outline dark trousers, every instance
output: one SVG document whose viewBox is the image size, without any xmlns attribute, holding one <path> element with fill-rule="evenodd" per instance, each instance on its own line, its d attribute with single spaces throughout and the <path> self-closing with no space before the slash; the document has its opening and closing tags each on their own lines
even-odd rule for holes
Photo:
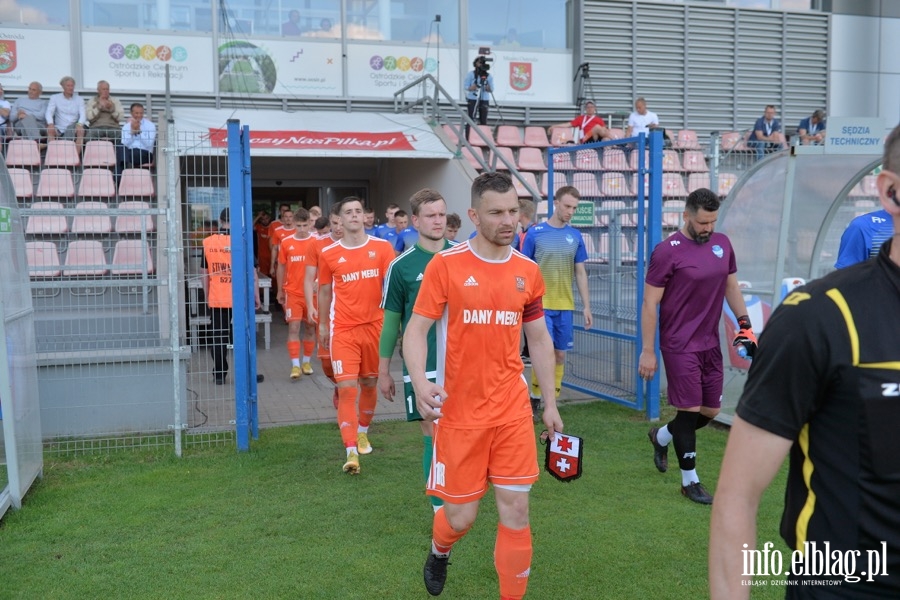
<svg viewBox="0 0 900 600">
<path fill-rule="evenodd" d="M 121 173 L 126 168 L 130 168 L 134 166 L 140 167 L 141 165 L 153 162 L 154 154 L 152 152 L 137 148 L 137 149 L 128 148 L 124 146 L 117 146 L 116 152 L 117 158 L 115 173 L 117 180 Z"/>
<path fill-rule="evenodd" d="M 476 117 L 476 113 L 477 111 L 478 120 L 477 122 L 481 125 L 487 125 L 489 103 L 485 100 L 480 101 L 468 99 L 467 102 L 467 112 L 469 117 L 474 121 Z M 468 138 L 470 126 L 466 125 L 466 137 Z"/>
<path fill-rule="evenodd" d="M 214 363 L 214 377 L 223 379 L 227 374 L 229 368 L 227 358 L 228 345 L 233 343 L 232 328 L 232 308 L 217 308 L 209 307 L 211 319 L 209 334 L 210 344 L 210 350 Z"/>
</svg>

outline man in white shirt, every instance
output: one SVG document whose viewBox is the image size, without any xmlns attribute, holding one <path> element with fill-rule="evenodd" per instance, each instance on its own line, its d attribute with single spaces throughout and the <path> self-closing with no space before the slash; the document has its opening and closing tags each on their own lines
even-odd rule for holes
<svg viewBox="0 0 900 600">
<path fill-rule="evenodd" d="M 647 110 L 646 102 L 643 97 L 639 97 L 634 102 L 635 111 L 630 114 L 626 131 L 625 136 L 628 137 L 636 136 L 643 133 L 649 136 L 651 130 L 661 129 L 665 140 L 671 145 L 672 139 L 668 131 L 664 128 L 660 128 L 658 115 L 651 111 Z"/>
<path fill-rule="evenodd" d="M 10 111 L 9 120 L 13 125 L 16 135 L 23 138 L 38 141 L 46 134 L 46 116 L 48 101 L 40 98 L 42 91 L 42 85 L 35 81 L 29 84 L 27 96 L 17 98 Z"/>
<path fill-rule="evenodd" d="M 144 107 L 139 103 L 135 103 L 130 106 L 130 118 L 123 123 L 121 138 L 121 146 L 117 146 L 117 154 L 116 177 L 118 178 L 124 168 L 135 167 L 150 167 L 153 163 L 156 138 L 156 125 L 144 116 Z"/>
<path fill-rule="evenodd" d="M 65 76 L 59 81 L 63 91 L 50 97 L 46 112 L 47 132 L 48 142 L 58 138 L 75 139 L 79 152 L 83 146 L 84 132 L 87 121 L 84 102 L 75 91 L 75 80 L 70 76 Z"/>
</svg>

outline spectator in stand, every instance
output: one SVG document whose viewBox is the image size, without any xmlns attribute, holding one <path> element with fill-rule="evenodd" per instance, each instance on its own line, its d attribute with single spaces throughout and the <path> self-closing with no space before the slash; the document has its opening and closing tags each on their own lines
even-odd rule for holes
<svg viewBox="0 0 900 600">
<path fill-rule="evenodd" d="M 447 216 L 447 223 L 446 227 L 445 238 L 450 241 L 455 241 L 459 230 L 461 226 L 461 217 L 456 213 L 449 213 Z"/>
<path fill-rule="evenodd" d="M 820 145 L 824 144 L 826 129 L 826 125 L 825 114 L 823 110 L 817 108 L 811 116 L 802 120 L 798 127 L 798 135 L 803 145 Z"/>
<path fill-rule="evenodd" d="M 485 56 L 479 55 L 473 62 L 473 70 L 469 71 L 465 77 L 463 84 L 466 94 L 468 117 L 474 121 L 477 113 L 479 125 L 487 125 L 489 101 L 494 85 L 493 77 L 486 71 L 489 67 Z M 467 124 L 465 134 L 468 139 L 469 127 Z"/>
<path fill-rule="evenodd" d="M 298 10 L 291 10 L 289 13 L 288 21 L 282 24 L 281 32 L 283 36 L 298 36 L 302 35 L 303 31 L 302 27 L 300 25 L 300 14 Z"/>
<path fill-rule="evenodd" d="M 121 145 L 117 147 L 117 159 L 116 174 L 117 178 L 124 169 L 136 166 L 141 167 L 149 167 L 153 165 L 156 136 L 156 125 L 144 116 L 144 107 L 139 103 L 133 103 L 130 108 L 131 117 L 123 124 L 122 130 Z"/>
<path fill-rule="evenodd" d="M 36 81 L 29 84 L 27 96 L 18 98 L 13 105 L 10 114 L 10 119 L 13 125 L 16 136 L 39 141 L 46 135 L 46 129 L 47 125 L 46 116 L 48 101 L 40 98 L 42 91 L 42 85 Z"/>
<path fill-rule="evenodd" d="M 399 209 L 399 205 L 392 203 L 387 206 L 385 213 L 386 222 L 377 226 L 376 229 L 376 236 L 380 238 L 384 239 L 388 232 L 395 228 L 394 219 L 395 214 Z"/>
<path fill-rule="evenodd" d="M 4 91 L 1 84 L 0 87 L 0 143 L 3 143 L 7 138 L 12 136 L 12 131 L 10 123 L 11 104 L 4 99 Z"/>
<path fill-rule="evenodd" d="M 571 121 L 552 125 L 547 129 L 552 141 L 553 134 L 552 129 L 558 127 L 563 128 L 570 127 L 579 129 L 580 133 L 579 143 L 586 143 L 602 141 L 606 139 L 610 139 L 610 134 L 605 122 L 602 118 L 596 114 L 596 105 L 591 101 L 587 101 L 584 107 L 584 113 L 576 117 Z"/>
<path fill-rule="evenodd" d="M 634 106 L 635 110 L 630 115 L 628 119 L 628 124 L 625 133 L 625 137 L 632 137 L 643 133 L 648 136 L 652 130 L 661 129 L 666 146 L 672 145 L 673 141 L 671 134 L 664 128 L 660 127 L 658 115 L 647 109 L 646 102 L 642 96 L 635 100 Z"/>
<path fill-rule="evenodd" d="M 767 152 L 784 149 L 787 147 L 786 141 L 781 129 L 780 121 L 775 117 L 776 111 L 774 105 L 766 105 L 764 115 L 757 120 L 747 142 L 750 148 L 754 148 L 756 152 L 757 160 L 761 160 Z"/>
<path fill-rule="evenodd" d="M 376 236 L 377 227 L 375 225 L 375 214 L 373 208 L 367 206 L 364 210 L 364 229 L 367 235 Z"/>
<path fill-rule="evenodd" d="M 121 136 L 122 120 L 124 116 L 124 110 L 120 101 L 116 98 L 110 96 L 110 84 L 106 81 L 102 80 L 97 83 L 97 95 L 88 101 L 86 109 L 86 115 L 89 126 L 88 139 L 107 139 L 118 145 Z"/>
<path fill-rule="evenodd" d="M 83 146 L 84 132 L 88 122 L 85 111 L 85 104 L 81 97 L 75 92 L 75 80 L 70 76 L 65 76 L 59 81 L 63 91 L 50 97 L 45 116 L 47 126 L 47 136 L 49 141 L 58 138 L 75 139 L 79 152 Z"/>
</svg>

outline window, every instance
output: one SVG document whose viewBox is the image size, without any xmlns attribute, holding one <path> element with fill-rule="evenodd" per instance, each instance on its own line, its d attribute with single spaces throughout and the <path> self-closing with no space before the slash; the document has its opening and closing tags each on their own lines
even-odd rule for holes
<svg viewBox="0 0 900 600">
<path fill-rule="evenodd" d="M 447 44 L 459 44 L 459 4 L 457 0 L 347 0 L 347 38 L 360 40 L 373 39 L 420 43 L 427 43 L 439 40 Z M 437 15 L 442 19 L 437 22 Z"/>
<path fill-rule="evenodd" d="M 219 18 L 222 35 L 249 36 L 276 36 L 291 37 L 300 36 L 334 38 L 340 38 L 340 0 L 220 0 Z"/>
<path fill-rule="evenodd" d="M 67 27 L 69 23 L 69 2 L 61 0 L 13 0 L 11 1 L 0 2 L 0 24 L 28 26 L 39 28 L 48 26 L 57 27 Z"/>
<path fill-rule="evenodd" d="M 468 17 L 469 44 L 476 46 L 486 46 L 507 49 L 519 47 L 564 49 L 568 48 L 567 37 L 567 0 L 522 0 L 518 2 L 507 0 L 479 0 L 469 2 Z"/>
<path fill-rule="evenodd" d="M 148 30 L 173 30 L 210 32 L 212 28 L 212 9 L 208 0 L 168 0 L 162 3 L 155 0 L 83 0 L 82 9 L 82 18 L 85 28 L 118 28 Z"/>
</svg>

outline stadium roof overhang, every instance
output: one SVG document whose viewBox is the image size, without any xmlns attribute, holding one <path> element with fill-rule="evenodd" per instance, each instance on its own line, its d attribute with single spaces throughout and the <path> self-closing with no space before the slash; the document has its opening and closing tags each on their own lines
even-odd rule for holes
<svg viewBox="0 0 900 600">
<path fill-rule="evenodd" d="M 242 126 L 249 125 L 251 157 L 333 157 L 450 159 L 455 156 L 442 142 L 420 115 L 384 113 L 348 113 L 333 111 L 308 111 L 290 112 L 248 109 L 226 110 L 187 108 L 175 108 L 174 113 L 174 135 L 181 153 L 192 155 L 221 154 L 227 149 L 227 122 L 231 119 L 238 119 Z"/>
</svg>

